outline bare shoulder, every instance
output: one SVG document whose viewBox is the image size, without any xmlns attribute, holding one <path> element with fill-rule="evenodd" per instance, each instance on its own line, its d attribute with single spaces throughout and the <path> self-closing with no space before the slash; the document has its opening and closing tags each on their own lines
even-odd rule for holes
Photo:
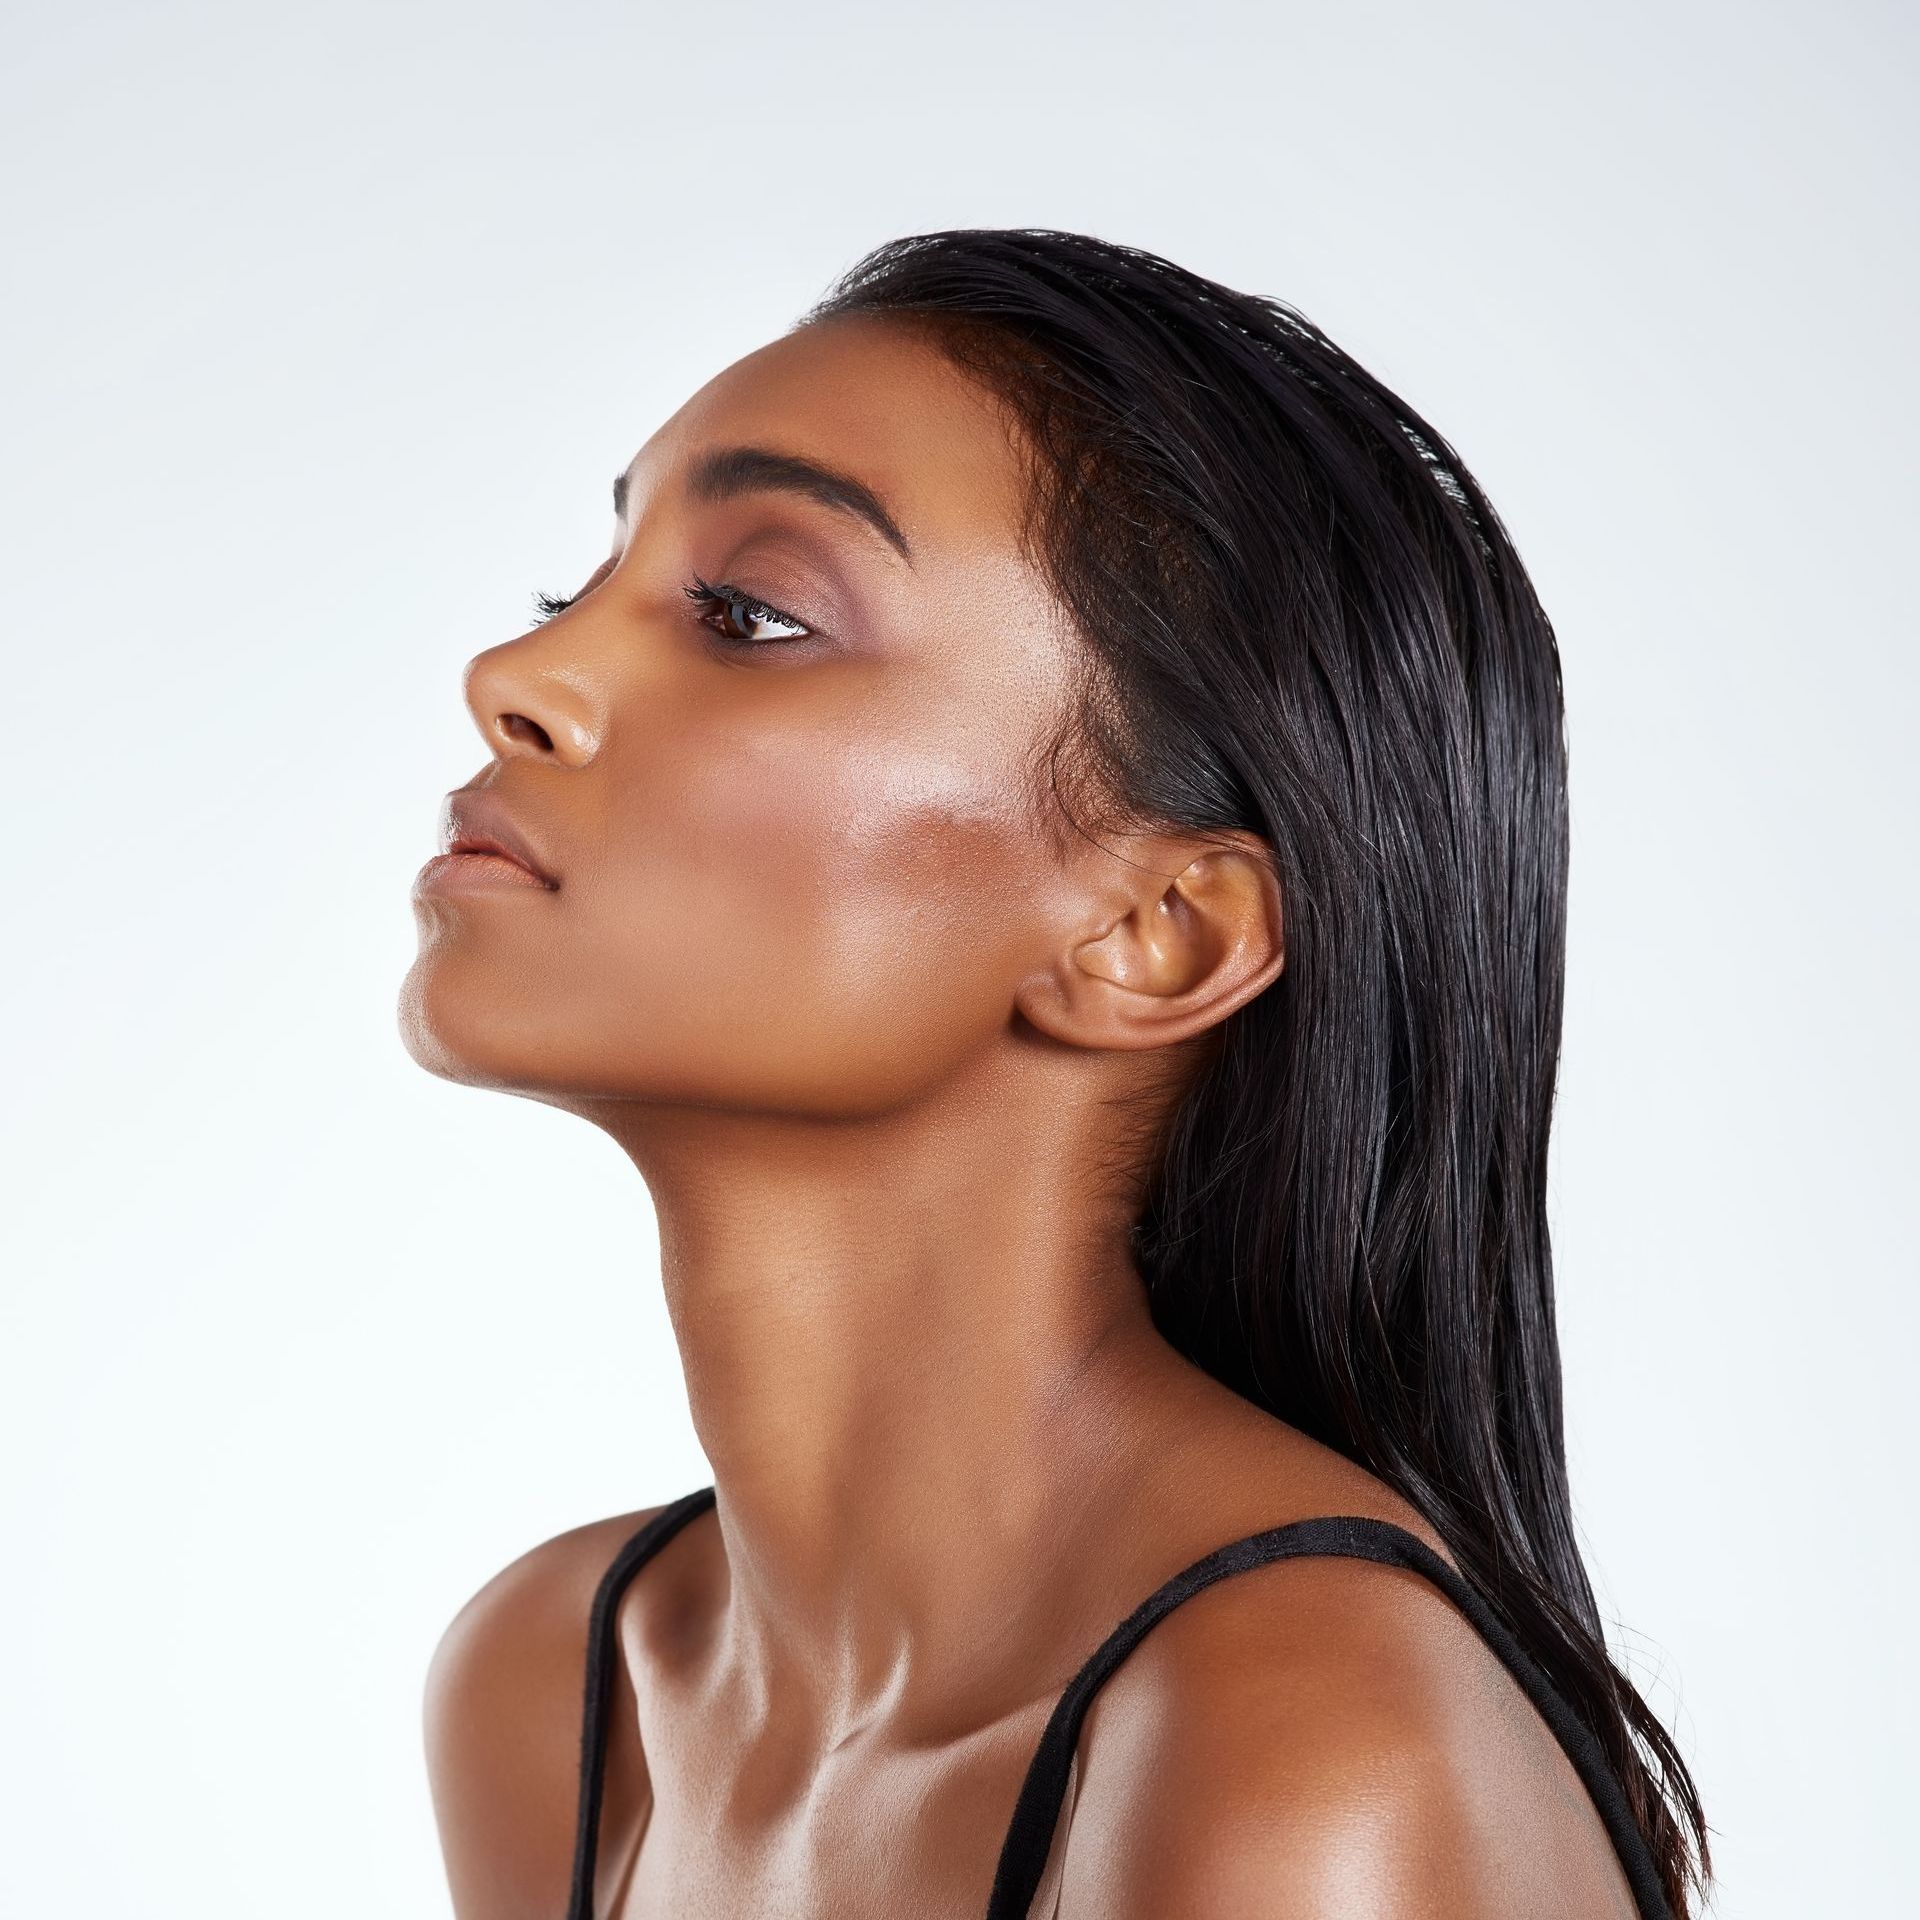
<svg viewBox="0 0 1920 1920">
<path fill-rule="evenodd" d="M 1330 1920 L 1364 1911 L 1372 1920 L 1526 1920 L 1548 1912 L 1573 1920 L 1633 1920 L 1635 1906 L 1603 1825 L 1566 1755 L 1516 1682 L 1459 1611 L 1425 1578 L 1392 1565 L 1328 1557 L 1274 1563 L 1235 1574 L 1187 1600 L 1149 1633 L 1096 1699 L 1082 1736 L 1084 1776 L 1066 1860 L 1061 1919 L 1138 1920 L 1175 1911 L 1198 1920 L 1257 1912 L 1271 1920 Z"/>
<path fill-rule="evenodd" d="M 588 1626 L 596 1589 L 620 1546 L 660 1508 L 649 1508 L 572 1528 L 530 1549 L 497 1573 L 466 1601 L 442 1634 L 429 1665 L 424 1694 L 424 1744 L 435 1815 L 457 1920 L 549 1920 L 565 1906 L 574 1840 Z M 609 1801 L 615 1794 L 614 1769 L 625 1770 L 621 1788 L 631 1799 L 638 1744 L 632 1752 L 609 1751 Z"/>
</svg>

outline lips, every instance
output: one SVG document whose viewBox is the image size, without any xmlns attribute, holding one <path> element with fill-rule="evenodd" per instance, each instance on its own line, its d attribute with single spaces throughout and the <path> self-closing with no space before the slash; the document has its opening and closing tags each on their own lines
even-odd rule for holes
<svg viewBox="0 0 1920 1920">
<path fill-rule="evenodd" d="M 440 837 L 442 852 L 448 855 L 471 854 L 495 855 L 516 864 L 547 888 L 556 890 L 560 883 L 547 866 L 535 846 L 496 794 L 464 788 L 447 795 L 441 810 Z"/>
</svg>

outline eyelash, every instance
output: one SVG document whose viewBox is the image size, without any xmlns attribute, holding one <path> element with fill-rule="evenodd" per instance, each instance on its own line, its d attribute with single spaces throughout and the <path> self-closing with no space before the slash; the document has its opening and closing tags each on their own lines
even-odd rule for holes
<svg viewBox="0 0 1920 1920">
<path fill-rule="evenodd" d="M 712 585 L 696 574 L 683 591 L 687 599 L 704 609 L 701 620 L 730 644 L 746 648 L 789 644 L 812 633 L 805 622 L 727 584 Z M 765 640 L 729 633 L 713 625 L 714 618 L 727 613 L 743 614 L 749 619 L 773 622 L 802 629 L 801 635 L 784 635 Z M 534 597 L 537 625 L 568 609 L 578 596 L 561 597 L 538 591 Z"/>
</svg>

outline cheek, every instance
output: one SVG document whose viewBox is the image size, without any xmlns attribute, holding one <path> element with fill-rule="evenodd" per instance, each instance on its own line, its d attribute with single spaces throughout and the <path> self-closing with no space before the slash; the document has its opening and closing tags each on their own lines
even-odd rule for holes
<svg viewBox="0 0 1920 1920">
<path fill-rule="evenodd" d="M 603 865 L 576 896 L 585 943 L 575 985 L 595 1003 L 582 1028 L 598 1031 L 630 1084 L 649 1083 L 661 1092 L 854 1111 L 892 1102 L 940 1076 L 1005 1027 L 1017 981 L 1038 956 L 1036 922 L 1045 856 L 1004 741 L 948 724 L 932 742 L 898 730 L 843 736 L 680 743 L 623 783 Z"/>
</svg>

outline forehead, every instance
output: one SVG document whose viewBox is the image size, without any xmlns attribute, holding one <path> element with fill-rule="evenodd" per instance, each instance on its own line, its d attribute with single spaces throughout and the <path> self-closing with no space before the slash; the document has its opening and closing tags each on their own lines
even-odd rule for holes
<svg viewBox="0 0 1920 1920">
<path fill-rule="evenodd" d="M 849 316 L 805 326 L 732 364 L 694 394 L 643 446 L 628 472 L 628 521 L 638 520 L 652 494 L 671 484 L 692 456 L 719 445 L 754 445 L 809 459 L 849 474 L 878 494 L 916 551 L 1000 550 L 1020 544 L 1026 488 L 1011 417 L 998 399 L 954 365 L 932 340 L 911 327 L 870 316 Z"/>
</svg>

